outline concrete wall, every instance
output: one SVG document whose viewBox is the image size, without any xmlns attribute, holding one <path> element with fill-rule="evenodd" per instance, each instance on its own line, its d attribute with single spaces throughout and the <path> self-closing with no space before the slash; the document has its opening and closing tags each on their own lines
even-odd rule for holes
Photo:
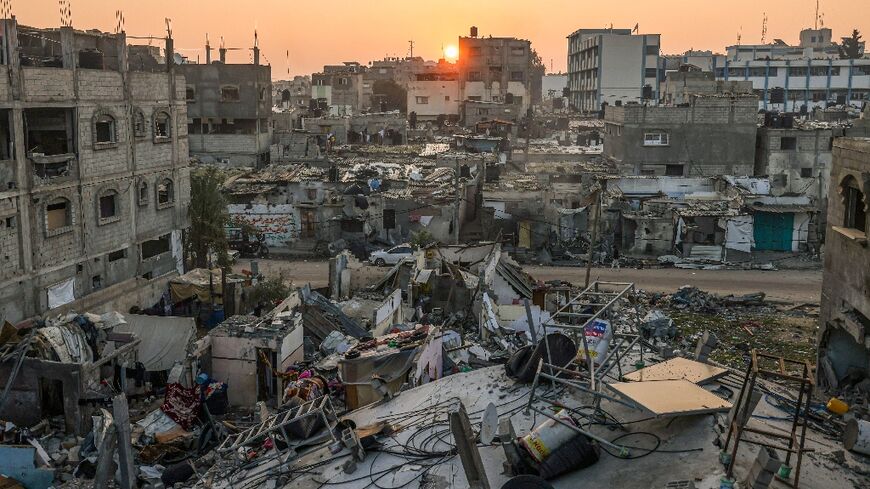
<svg viewBox="0 0 870 489">
<path fill-rule="evenodd" d="M 850 370 L 863 370 L 865 377 L 870 371 L 870 352 L 868 344 L 867 326 L 870 322 L 870 250 L 866 243 L 866 234 L 854 231 L 849 235 L 833 227 L 844 225 L 845 205 L 840 187 L 847 177 L 854 178 L 863 192 L 865 210 L 870 202 L 870 139 L 840 138 L 835 140 L 833 149 L 832 184 L 829 194 L 828 221 L 825 248 L 825 267 L 823 280 L 820 319 L 818 376 L 823 388 L 834 390 Z"/>
<path fill-rule="evenodd" d="M 689 107 L 664 106 L 656 107 L 636 105 L 617 107 L 607 107 L 605 116 L 604 155 L 615 160 L 626 173 L 638 175 L 664 175 L 667 171 L 667 165 L 682 165 L 682 176 L 751 175 L 754 170 L 756 131 L 756 106 L 754 96 L 736 97 L 695 97 Z M 667 132 L 669 139 L 668 145 L 648 146 L 644 144 L 645 133 Z"/>
<path fill-rule="evenodd" d="M 434 120 L 440 115 L 450 116 L 451 115 L 458 116 L 460 109 L 460 97 L 459 82 L 455 80 L 437 81 L 412 81 L 408 83 L 407 102 L 407 113 L 416 112 L 419 120 Z M 427 97 L 426 103 L 418 103 L 417 97 Z"/>
</svg>

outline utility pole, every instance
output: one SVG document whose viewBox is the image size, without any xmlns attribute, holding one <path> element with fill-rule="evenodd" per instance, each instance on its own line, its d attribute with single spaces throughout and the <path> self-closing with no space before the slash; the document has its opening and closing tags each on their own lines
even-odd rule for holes
<svg viewBox="0 0 870 489">
<path fill-rule="evenodd" d="M 601 199 L 603 190 L 599 185 L 599 189 L 596 191 L 595 200 L 595 213 L 593 216 L 594 220 L 592 226 L 592 237 L 587 260 L 586 266 L 585 283 L 584 287 L 588 287 L 590 282 L 591 270 L 592 264 L 594 257 L 594 252 L 598 244 L 598 237 L 599 233 L 598 231 L 600 220 Z M 600 185 L 600 181 L 596 183 Z"/>
<path fill-rule="evenodd" d="M 460 213 L 461 195 L 460 172 L 460 159 L 456 158 L 455 179 L 455 189 L 454 212 L 454 244 L 459 244 L 460 234 L 460 222 L 461 218 Z"/>
</svg>

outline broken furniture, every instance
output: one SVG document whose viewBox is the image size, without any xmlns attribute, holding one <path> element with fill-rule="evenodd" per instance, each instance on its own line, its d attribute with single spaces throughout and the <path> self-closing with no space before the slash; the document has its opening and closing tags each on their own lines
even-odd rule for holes
<svg viewBox="0 0 870 489">
<path fill-rule="evenodd" d="M 815 450 L 805 448 L 807 417 L 810 408 L 812 391 L 814 387 L 814 371 L 809 362 L 789 359 L 776 355 L 766 353 L 753 349 L 751 353 L 751 360 L 747 369 L 743 385 L 738 396 L 737 405 L 741 405 L 744 399 L 751 396 L 759 377 L 775 379 L 799 384 L 796 406 L 791 416 L 791 431 L 787 434 L 747 426 L 749 415 L 743 423 L 738 415 L 729 424 L 727 437 L 722 447 L 727 452 L 730 441 L 734 441 L 726 473 L 727 477 L 732 478 L 737 452 L 741 442 L 745 442 L 787 452 L 784 467 L 790 467 L 792 456 L 796 456 L 796 464 L 794 468 L 794 483 L 779 477 L 783 483 L 795 488 L 799 487 L 801 466 L 803 454 Z M 779 440 L 787 440 L 786 446 L 758 441 L 745 437 L 743 433 L 752 433 Z M 800 372 L 799 376 L 789 371 L 786 368 L 797 368 Z M 774 369 L 764 368 L 771 365 Z"/>
</svg>

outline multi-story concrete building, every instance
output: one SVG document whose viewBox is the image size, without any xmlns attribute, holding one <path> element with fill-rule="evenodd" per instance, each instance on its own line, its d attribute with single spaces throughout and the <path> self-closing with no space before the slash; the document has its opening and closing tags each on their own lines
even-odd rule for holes
<svg viewBox="0 0 870 489">
<path fill-rule="evenodd" d="M 187 227 L 189 192 L 188 146 L 184 79 L 174 65 L 172 39 L 166 39 L 166 56 L 143 63 L 147 71 L 131 71 L 125 35 L 75 30 L 71 27 L 36 29 L 17 25 L 15 19 L 4 19 L 1 63 L 7 75 L 0 84 L 0 173 L 2 180 L 0 200 L 0 318 L 13 321 L 50 312 L 128 310 L 131 306 L 150 307 L 159 301 L 168 281 L 182 266 L 182 233 Z"/>
<path fill-rule="evenodd" d="M 868 210 L 870 203 L 870 138 L 838 138 L 834 141 L 828 209 L 828 218 L 825 249 L 825 260 L 819 324 L 818 375 L 819 386 L 824 390 L 841 396 L 849 402 L 856 386 L 866 385 L 866 379 L 870 377 L 870 292 L 870 249 L 867 242 Z"/>
<path fill-rule="evenodd" d="M 750 81 L 759 98 L 759 108 L 787 112 L 811 111 L 816 107 L 825 107 L 832 104 L 860 107 L 870 98 L 870 60 L 867 56 L 857 59 L 840 59 L 836 44 L 832 42 L 830 29 L 806 29 L 801 32 L 799 45 L 791 46 L 780 40 L 764 45 L 741 45 L 729 46 L 725 55 L 708 52 L 689 52 L 677 58 L 679 63 L 690 64 L 703 70 L 713 72 L 717 80 L 739 80 Z"/>
<path fill-rule="evenodd" d="M 186 78 L 185 98 L 188 106 L 190 154 L 205 162 L 216 163 L 233 167 L 262 167 L 269 163 L 270 156 L 271 130 L 269 120 L 272 110 L 271 66 L 259 65 L 259 49 L 254 47 L 254 64 L 226 64 L 226 49 L 220 49 L 220 61 L 203 64 L 184 64 L 179 66 L 179 70 Z"/>
<path fill-rule="evenodd" d="M 308 110 L 311 98 L 311 80 L 309 76 L 301 76 L 297 75 L 291 80 L 286 80 L 274 81 L 272 84 L 273 87 L 272 96 L 274 106 L 284 110 L 294 109 L 301 110 Z"/>
<path fill-rule="evenodd" d="M 754 170 L 757 109 L 755 94 L 719 93 L 689 96 L 687 102 L 679 106 L 651 106 L 636 104 L 605 107 L 604 155 L 616 163 L 624 173 L 638 175 L 694 176 L 733 175 L 752 175 Z"/>
<path fill-rule="evenodd" d="M 442 116 L 446 120 L 454 120 L 459 117 L 461 101 L 460 96 L 460 83 L 459 74 L 455 65 L 439 61 L 438 70 L 429 70 L 416 74 L 413 80 L 407 83 L 407 108 L 408 114 L 415 113 L 419 121 L 433 121 Z"/>
<path fill-rule="evenodd" d="M 324 66 L 323 72 L 313 74 L 311 82 L 311 98 L 323 104 L 329 108 L 329 115 L 336 116 L 352 115 L 360 112 L 365 106 L 363 73 L 366 69 L 357 62 L 346 62 L 342 65 L 330 65 Z"/>
<path fill-rule="evenodd" d="M 517 106 L 518 110 L 515 119 L 524 117 L 532 102 L 532 57 L 530 41 L 515 38 L 501 37 L 477 37 L 477 28 L 471 27 L 471 37 L 459 37 L 459 57 L 458 61 L 460 100 L 467 101 L 503 103 Z"/>
<path fill-rule="evenodd" d="M 575 110 L 583 112 L 601 111 L 604 104 L 617 106 L 633 102 L 655 105 L 659 98 L 659 85 L 663 77 L 659 68 L 663 66 L 660 56 L 660 34 L 632 35 L 631 29 L 580 29 L 568 36 L 568 75 L 569 103 Z"/>
</svg>

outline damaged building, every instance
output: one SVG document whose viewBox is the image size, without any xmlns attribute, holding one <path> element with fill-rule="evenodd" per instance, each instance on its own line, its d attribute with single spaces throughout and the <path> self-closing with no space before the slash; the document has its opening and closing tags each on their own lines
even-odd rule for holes
<svg viewBox="0 0 870 489">
<path fill-rule="evenodd" d="M 128 48 L 126 35 L 76 30 L 72 28 L 38 29 L 18 25 L 14 19 L 6 19 L 2 61 L 10 76 L 0 85 L 0 138 L 0 175 L 3 179 L 0 194 L 0 235 L 3 265 L 0 274 L 0 317 L 13 321 L 61 308 L 102 311 L 154 304 L 159 300 L 168 279 L 179 271 L 182 257 L 182 232 L 186 229 L 189 186 L 187 120 L 183 77 L 175 66 L 172 39 L 166 39 L 165 56 L 155 59 L 152 52 Z M 140 63 L 142 70 L 129 58 L 131 52 L 148 55 L 151 63 Z"/>
<path fill-rule="evenodd" d="M 829 193 L 825 262 L 819 324 L 818 377 L 819 385 L 827 392 L 840 394 L 849 402 L 870 390 L 870 309 L 870 253 L 867 246 L 868 211 L 870 203 L 870 138 L 837 138 L 833 145 L 832 182 Z"/>
<path fill-rule="evenodd" d="M 260 64 L 259 47 L 253 47 L 253 64 L 233 64 L 226 61 L 227 48 L 221 47 L 219 51 L 219 59 L 212 61 L 209 56 L 204 64 L 185 63 L 179 66 L 179 71 L 186 78 L 185 99 L 187 104 L 188 134 L 190 145 L 190 154 L 203 162 L 232 167 L 251 167 L 260 168 L 270 163 L 271 130 L 270 120 L 272 109 L 271 66 Z"/>
<path fill-rule="evenodd" d="M 685 104 L 652 106 L 636 104 L 605 107 L 604 155 L 612 159 L 624 173 L 636 175 L 697 176 L 732 175 L 752 175 L 754 170 L 756 131 L 757 97 L 751 93 L 718 92 L 714 94 L 690 94 Z"/>
</svg>

